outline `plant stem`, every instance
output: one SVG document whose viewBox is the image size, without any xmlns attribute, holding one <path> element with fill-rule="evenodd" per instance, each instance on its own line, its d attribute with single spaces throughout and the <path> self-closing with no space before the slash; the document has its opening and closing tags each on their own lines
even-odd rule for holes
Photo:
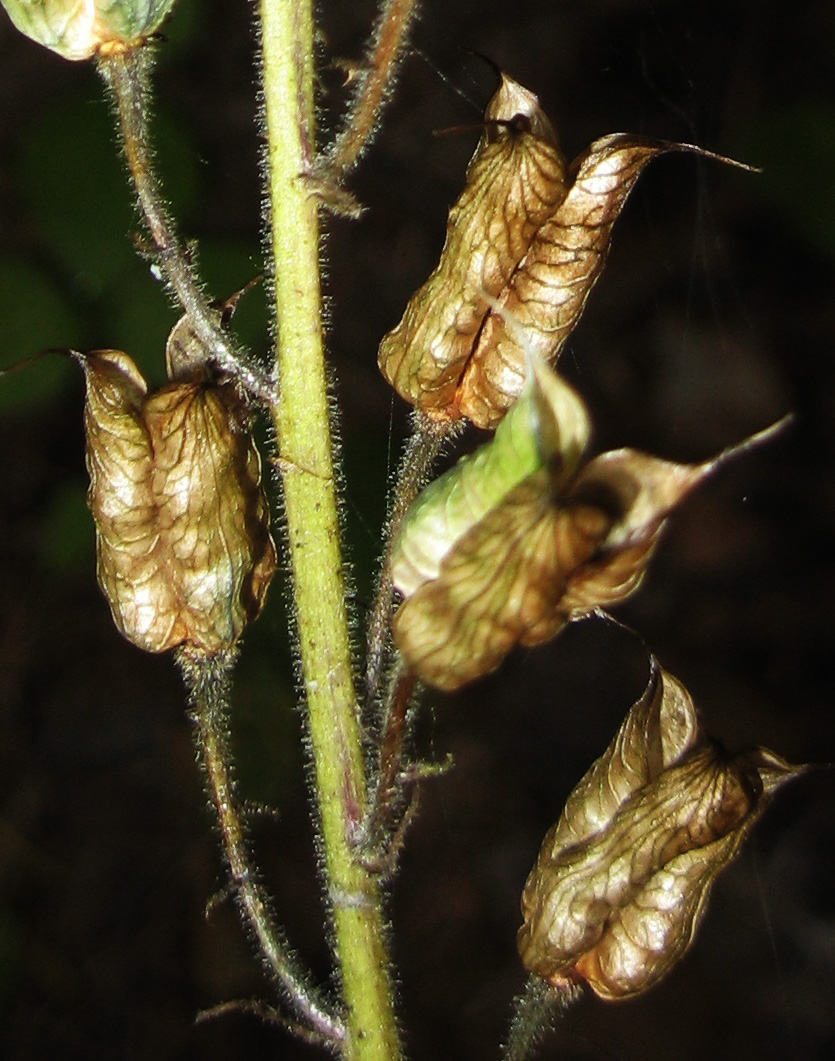
<svg viewBox="0 0 835 1061">
<path fill-rule="evenodd" d="M 305 186 L 314 156 L 313 47 L 312 0 L 260 0 L 264 102 L 277 343 L 276 356 L 282 395 L 273 410 L 283 484 L 288 545 L 317 804 L 336 952 L 346 1009 L 347 1038 L 344 1051 L 349 1059 L 389 1061 L 400 1056 L 378 879 L 356 861 L 351 838 L 365 816 L 367 796 L 358 707 L 352 669 L 334 476 L 322 333 L 317 201 Z"/>
<path fill-rule="evenodd" d="M 393 667 L 383 711 L 383 723 L 379 739 L 379 759 L 373 770 L 374 782 L 370 796 L 368 813 L 358 840 L 358 846 L 366 863 L 373 859 L 382 867 L 395 853 L 408 813 L 407 787 L 403 780 L 404 766 L 404 753 L 409 732 L 409 709 L 417 683 L 416 677 L 400 660 Z"/>
<path fill-rule="evenodd" d="M 381 568 L 368 621 L 365 681 L 365 703 L 368 710 L 373 708 L 380 694 L 381 677 L 384 673 L 390 646 L 390 628 L 393 600 L 393 588 L 391 570 L 391 548 L 393 539 L 406 512 L 425 483 L 445 440 L 454 436 L 455 428 L 451 428 L 447 422 L 433 420 L 418 411 L 413 416 L 413 432 L 407 442 L 395 479 L 395 488 L 390 501 Z"/>
<path fill-rule="evenodd" d="M 241 351 L 237 350 L 221 326 L 221 316 L 206 300 L 186 251 L 165 208 L 154 166 L 149 127 L 151 102 L 150 83 L 154 57 L 152 45 L 143 44 L 134 48 L 105 54 L 98 58 L 98 69 L 110 92 L 117 117 L 118 132 L 140 209 L 157 252 L 157 264 L 182 307 L 210 359 L 222 369 L 239 379 L 249 392 L 265 400 L 273 398 L 273 389 L 256 369 L 248 365 Z"/>
<path fill-rule="evenodd" d="M 383 0 L 377 22 L 367 52 L 366 65 L 353 72 L 357 87 L 343 128 L 326 154 L 325 160 L 337 182 L 355 165 L 364 150 L 370 143 L 376 130 L 381 109 L 393 85 L 409 27 L 417 5 L 416 0 Z"/>
<path fill-rule="evenodd" d="M 581 987 L 566 980 L 559 986 L 555 986 L 533 975 L 527 979 L 523 992 L 515 999 L 514 1011 L 510 1033 L 501 1055 L 502 1061 L 525 1061 L 533 1056 L 536 1046 L 553 1028 L 558 1018 L 562 1016 L 568 1007 L 581 996 Z"/>
<path fill-rule="evenodd" d="M 299 969 L 281 930 L 274 923 L 266 894 L 252 865 L 230 767 L 231 759 L 227 741 L 230 685 L 237 651 L 230 649 L 212 656 L 194 656 L 180 650 L 176 657 L 188 692 L 189 704 L 199 749 L 205 768 L 209 791 L 217 814 L 233 889 L 244 919 L 248 922 L 273 978 L 290 1007 L 302 1021 L 301 1031 L 312 1031 L 318 1040 L 336 1049 L 345 1037 L 345 1028 L 322 997 L 306 981 Z"/>
</svg>

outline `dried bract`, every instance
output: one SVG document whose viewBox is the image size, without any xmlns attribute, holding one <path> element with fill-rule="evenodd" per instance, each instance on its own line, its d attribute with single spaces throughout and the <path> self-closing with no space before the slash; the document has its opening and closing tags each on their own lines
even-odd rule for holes
<svg viewBox="0 0 835 1061">
<path fill-rule="evenodd" d="M 644 991 L 664 976 L 690 946 L 715 875 L 730 862 L 774 791 L 801 771 L 763 747 L 730 757 L 705 735 L 688 692 L 677 680 L 654 665 L 646 694 L 634 705 L 613 742 L 572 793 L 557 824 L 548 833 L 522 895 L 523 925 L 518 934 L 518 950 L 527 969 L 555 985 L 584 979 L 603 999 L 622 999 Z"/>
<path fill-rule="evenodd" d="M 85 60 L 99 53 L 137 46 L 158 29 L 171 11 L 175 0 L 0 0 L 16 27 L 27 36 L 67 59 Z"/>
<path fill-rule="evenodd" d="M 393 583 L 405 598 L 394 619 L 394 638 L 406 662 L 425 682 L 450 691 L 495 668 L 514 645 L 536 646 L 554 635 L 568 622 L 621 601 L 637 588 L 670 510 L 728 456 L 768 436 L 769 431 L 701 465 L 681 465 L 627 449 L 606 453 L 579 467 L 590 427 L 580 398 L 542 362 L 536 359 L 525 392 L 500 424 L 493 439 L 430 485 L 407 513 L 392 547 Z"/>
<path fill-rule="evenodd" d="M 85 422 L 90 483 L 88 500 L 96 524 L 99 583 L 109 602 L 117 627 L 132 643 L 157 653 L 179 645 L 209 654 L 232 644 L 260 611 L 277 561 L 270 534 L 268 508 L 260 483 L 260 460 L 249 430 L 247 412 L 232 381 L 208 382 L 201 377 L 170 383 L 151 394 L 131 358 L 119 351 L 105 350 L 78 355 L 86 374 Z"/>
<path fill-rule="evenodd" d="M 170 381 L 190 380 L 210 371 L 214 351 L 204 343 L 188 313 L 184 313 L 171 330 L 166 341 L 165 352 L 166 373 Z M 259 278 L 256 278 L 224 300 L 212 302 L 210 310 L 221 330 L 229 324 L 242 297 L 248 293 L 257 283 Z"/>
<path fill-rule="evenodd" d="M 613 134 L 598 140 L 567 168 L 558 149 L 556 135 L 533 95 L 505 75 L 484 116 L 489 126 L 469 166 L 465 190 L 450 212 L 446 242 L 437 268 L 410 301 L 398 326 L 381 340 L 378 359 L 383 374 L 401 396 L 431 416 L 452 420 L 465 416 L 481 427 L 492 428 L 523 391 L 526 350 L 532 349 L 553 365 L 570 331 L 575 327 L 604 264 L 613 226 L 640 173 L 653 157 L 670 151 L 689 152 L 729 161 L 691 145 Z M 506 325 L 510 316 L 519 324 L 524 339 Z M 489 127 L 501 118 L 506 125 Z"/>
</svg>

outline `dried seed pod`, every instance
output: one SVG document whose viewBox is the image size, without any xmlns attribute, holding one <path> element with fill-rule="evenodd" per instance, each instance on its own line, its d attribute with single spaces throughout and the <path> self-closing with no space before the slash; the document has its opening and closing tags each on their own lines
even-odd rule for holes
<svg viewBox="0 0 835 1061">
<path fill-rule="evenodd" d="M 524 394 L 500 424 L 493 439 L 461 461 L 420 495 L 403 520 L 392 547 L 392 581 L 405 598 L 394 619 L 394 638 L 408 665 L 427 683 L 450 691 L 495 668 L 514 645 L 534 646 L 555 635 L 567 622 L 623 600 L 638 586 L 670 510 L 726 458 L 771 435 L 773 428 L 701 465 L 679 465 L 627 449 L 608 453 L 579 466 L 590 427 L 580 398 L 536 357 Z"/>
<path fill-rule="evenodd" d="M 547 469 L 544 477 L 558 486 L 568 480 L 577 467 L 589 438 L 590 426 L 585 407 L 577 392 L 540 362 L 534 365 L 527 391 L 499 427 L 494 439 L 460 460 L 453 469 L 426 487 L 409 509 L 398 530 L 392 551 L 392 573 L 395 586 L 406 598 L 428 582 L 437 579 L 446 558 L 460 541 L 528 478 Z"/>
<path fill-rule="evenodd" d="M 78 356 L 86 375 L 85 421 L 90 488 L 87 497 L 97 528 L 98 581 L 109 602 L 117 627 L 131 642 L 156 653 L 180 645 L 209 654 L 232 644 L 260 611 L 277 561 L 270 534 L 268 508 L 260 483 L 260 461 L 249 430 L 247 413 L 232 381 L 208 382 L 201 378 L 171 383 L 150 394 L 132 359 L 120 351 L 104 350 Z"/>
<path fill-rule="evenodd" d="M 569 188 L 555 210 L 538 229 L 527 256 L 499 298 L 499 308 L 488 313 L 461 378 L 457 398 L 461 413 L 481 427 L 493 427 L 522 391 L 526 372 L 526 353 L 533 350 L 553 365 L 563 344 L 579 320 L 592 289 L 602 271 L 609 248 L 612 228 L 641 172 L 652 158 L 667 152 L 691 152 L 718 158 L 691 145 L 649 140 L 618 133 L 601 138 L 571 164 Z M 517 327 L 507 328 L 511 318 Z"/>
<path fill-rule="evenodd" d="M 650 681 L 643 697 L 634 705 L 613 742 L 573 791 L 557 824 L 548 833 L 522 895 L 523 925 L 518 934 L 518 949 L 525 968 L 555 985 L 584 979 L 602 998 L 621 999 L 642 992 L 662 978 L 680 959 L 692 941 L 714 878 L 733 857 L 774 791 L 802 771 L 763 748 L 729 757 L 704 734 L 687 689 L 653 662 Z"/>
<path fill-rule="evenodd" d="M 16 27 L 27 36 L 67 59 L 84 61 L 98 53 L 136 46 L 156 31 L 171 11 L 175 0 L 0 0 Z"/>
<path fill-rule="evenodd" d="M 671 151 L 694 153 L 731 162 L 695 146 L 616 134 L 598 140 L 566 169 L 552 128 L 533 95 L 503 74 L 501 87 L 488 106 L 485 121 L 505 120 L 509 124 L 482 138 L 468 170 L 466 188 L 450 212 L 446 242 L 437 268 L 411 299 L 398 326 L 381 340 L 378 358 L 384 376 L 405 399 L 436 418 L 455 420 L 465 415 L 479 427 L 493 428 L 521 393 L 525 377 L 525 351 L 533 350 L 552 365 L 579 317 L 604 264 L 613 226 L 640 173 L 652 158 Z M 520 326 L 514 330 L 506 325 L 511 317 Z"/>
<path fill-rule="evenodd" d="M 383 338 L 377 359 L 384 376 L 406 400 L 438 418 L 457 418 L 456 391 L 488 308 L 487 297 L 496 297 L 504 290 L 528 249 L 534 234 L 565 194 L 565 168 L 554 131 L 534 95 L 504 74 L 500 86 L 485 110 L 485 131 L 469 164 L 465 189 L 450 211 L 445 242 L 437 268 L 411 299 L 398 326 Z"/>
</svg>

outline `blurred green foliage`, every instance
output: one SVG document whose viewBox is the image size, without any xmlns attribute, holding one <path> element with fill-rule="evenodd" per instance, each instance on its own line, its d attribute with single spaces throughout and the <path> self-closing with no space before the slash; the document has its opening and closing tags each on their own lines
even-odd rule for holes
<svg viewBox="0 0 835 1061">
<path fill-rule="evenodd" d="M 832 175 L 835 170 L 835 109 L 830 102 L 805 101 L 798 105 L 780 108 L 757 119 L 734 137 L 734 149 L 740 157 L 762 167 L 762 174 L 753 184 L 751 195 L 766 198 L 768 208 L 788 230 L 800 233 L 815 247 L 831 256 L 835 255 L 835 197 L 832 186 Z"/>
<path fill-rule="evenodd" d="M 70 300 L 42 269 L 32 263 L 17 260 L 10 255 L 1 255 L 0 260 L 0 320 L 2 324 L 2 339 L 0 343 L 0 366 L 7 368 L 46 348 L 70 343 L 81 334 L 80 320 Z M 39 358 L 0 378 L 0 408 L 4 417 L 28 415 L 39 405 L 48 405 L 60 391 L 72 369 L 68 361 L 56 355 Z"/>
<path fill-rule="evenodd" d="M 59 482 L 48 500 L 39 528 L 38 559 L 43 574 L 49 577 L 69 576 L 81 572 L 91 572 L 94 565 L 94 529 L 86 501 L 86 484 L 80 480 Z"/>
</svg>

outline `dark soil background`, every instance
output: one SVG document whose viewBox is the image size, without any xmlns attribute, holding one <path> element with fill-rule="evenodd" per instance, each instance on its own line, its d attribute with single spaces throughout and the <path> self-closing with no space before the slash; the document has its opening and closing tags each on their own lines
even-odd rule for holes
<svg viewBox="0 0 835 1061">
<path fill-rule="evenodd" d="M 344 510 L 350 536 L 358 616 L 367 602 L 387 483 L 407 417 L 376 371 L 375 346 L 434 265 L 476 132 L 435 138 L 432 131 L 477 121 L 494 84 L 488 67 L 464 49 L 481 51 L 539 94 L 571 156 L 600 135 L 619 130 L 690 141 L 764 167 L 755 176 L 690 156 L 661 158 L 650 166 L 618 224 L 608 268 L 562 363 L 595 414 L 597 449 L 631 444 L 672 459 L 701 460 L 792 410 L 796 420 L 781 438 L 725 468 L 676 513 L 641 591 L 617 613 L 690 688 L 713 733 L 733 749 L 761 742 L 791 760 L 825 764 L 833 758 L 832 647 L 835 413 L 835 8 L 825 0 L 786 4 L 771 0 L 426 0 L 392 107 L 352 187 L 369 209 L 359 222 L 331 221 L 328 254 L 332 364 L 345 458 Z M 0 380 L 0 1055 L 10 1058 L 313 1058 L 316 1052 L 240 1013 L 195 1026 L 196 1012 L 226 1000 L 270 995 L 228 904 L 204 913 L 223 876 L 172 662 L 143 655 L 118 637 L 95 582 L 92 525 L 85 507 L 80 377 L 57 357 Z M 390 903 L 409 1056 L 418 1059 L 492 1059 L 522 974 L 514 948 L 520 891 L 542 838 L 571 787 L 605 746 L 646 679 L 645 649 L 624 631 L 591 619 L 453 697 L 427 697 L 421 752 L 456 764 L 447 776 L 426 784 Z M 692 953 L 662 985 L 632 1004 L 582 1000 L 543 1049 L 543 1058 L 628 1060 L 829 1058 L 835 1048 L 835 782 L 823 768 L 783 791 L 735 864 L 719 881 Z M 135 227 L 98 82 L 89 66 L 68 64 L 20 37 L 0 15 L 0 363 L 5 365 L 50 345 L 127 348 L 158 382 L 165 334 L 176 316 L 130 244 Z M 250 4 L 179 0 L 158 67 L 159 155 L 182 230 L 195 238 L 212 292 L 225 296 L 259 272 L 259 197 Z M 269 608 L 247 637 L 236 693 L 234 731 L 244 795 L 275 812 L 252 819 L 257 848 L 291 938 L 322 977 L 327 971 L 282 587 L 276 584 Z M 357 57 L 374 5 L 324 2 L 323 55 Z M 263 295 L 240 309 L 239 329 L 255 350 L 266 350 Z M 339 110 L 340 77 L 323 71 L 325 108 Z"/>
</svg>

